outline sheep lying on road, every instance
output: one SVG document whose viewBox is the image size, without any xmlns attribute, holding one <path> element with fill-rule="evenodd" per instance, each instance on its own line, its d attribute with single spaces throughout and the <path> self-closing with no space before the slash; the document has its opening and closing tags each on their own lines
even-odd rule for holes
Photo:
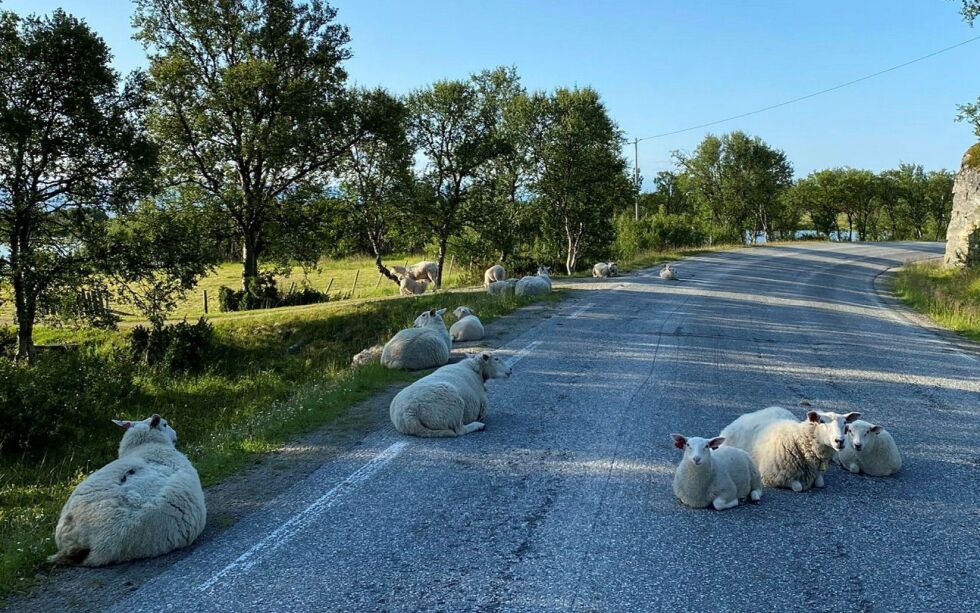
<svg viewBox="0 0 980 613">
<path fill-rule="evenodd" d="M 516 286 L 518 280 L 513 278 L 500 281 L 496 281 L 487 286 L 487 290 L 488 294 L 496 296 L 501 296 L 514 295 Z"/>
<path fill-rule="evenodd" d="M 471 341 L 483 339 L 485 333 L 483 324 L 470 308 L 465 306 L 460 306 L 454 310 L 454 315 L 457 319 L 450 328 L 450 335 L 454 342 Z"/>
<path fill-rule="evenodd" d="M 742 415 L 722 430 L 721 436 L 725 438 L 725 445 L 742 449 L 748 452 L 757 465 L 764 484 L 773 487 L 783 487 L 798 492 L 824 486 L 823 474 L 838 450 L 844 447 L 844 425 L 857 419 L 861 414 L 853 412 L 844 415 L 828 412 L 808 411 L 805 421 L 800 422 L 786 409 L 779 407 L 771 407 Z"/>
<path fill-rule="evenodd" d="M 506 280 L 506 270 L 500 265 L 494 265 L 487 269 L 484 276 L 484 286 L 489 287 L 492 283 Z"/>
<path fill-rule="evenodd" d="M 529 295 L 546 295 L 551 292 L 552 287 L 548 268 L 540 265 L 536 276 L 525 276 L 518 281 L 515 288 L 515 294 L 519 296 Z"/>
<path fill-rule="evenodd" d="M 400 294 L 403 296 L 419 295 L 425 293 L 429 282 L 427 279 L 417 280 L 407 275 L 395 275 L 399 277 Z"/>
<path fill-rule="evenodd" d="M 846 439 L 844 449 L 839 451 L 837 459 L 842 466 L 853 473 L 864 473 L 871 476 L 886 476 L 891 475 L 899 471 L 902 465 L 902 458 L 894 439 L 882 426 L 857 419 L 846 426 Z"/>
<path fill-rule="evenodd" d="M 424 437 L 455 437 L 484 429 L 488 405 L 485 383 L 488 379 L 510 377 L 511 369 L 500 358 L 488 352 L 483 352 L 456 363 L 445 366 L 411 384 L 396 395 L 390 406 L 390 417 L 396 429 L 403 434 Z"/>
<path fill-rule="evenodd" d="M 58 551 L 48 559 L 56 563 L 95 566 L 161 555 L 191 544 L 204 529 L 206 520 L 205 500 L 197 472 L 187 458 L 175 448 L 176 432 L 158 414 L 139 422 L 112 420 L 126 430 L 119 446 L 118 458 L 95 472 L 77 486 L 62 509 L 55 533 L 55 541 Z"/>
<path fill-rule="evenodd" d="M 615 262 L 606 263 L 600 262 L 594 265 L 592 271 L 592 276 L 596 278 L 618 277 L 618 268 Z"/>
<path fill-rule="evenodd" d="M 382 365 L 394 369 L 420 370 L 444 365 L 448 362 L 452 341 L 443 319 L 446 309 L 432 309 L 422 313 L 415 321 L 412 328 L 403 329 L 394 335 L 383 348 L 381 356 Z"/>
<path fill-rule="evenodd" d="M 659 278 L 666 280 L 678 280 L 675 269 L 669 264 L 664 264 L 662 268 L 659 273 Z"/>
<path fill-rule="evenodd" d="M 678 499 L 687 506 L 698 508 L 712 506 L 717 510 L 729 509 L 738 505 L 740 499 L 750 498 L 753 502 L 760 500 L 762 493 L 762 483 L 758 469 L 749 454 L 738 448 L 721 446 L 726 440 L 721 436 L 709 440 L 698 437 L 688 438 L 680 434 L 672 434 L 675 446 L 685 452 L 675 472 L 673 483 L 673 490 Z"/>
</svg>

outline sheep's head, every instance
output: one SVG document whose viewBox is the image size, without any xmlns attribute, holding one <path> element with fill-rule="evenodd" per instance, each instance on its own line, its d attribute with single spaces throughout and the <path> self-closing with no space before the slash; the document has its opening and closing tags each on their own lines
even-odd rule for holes
<svg viewBox="0 0 980 613">
<path fill-rule="evenodd" d="M 843 449 L 845 440 L 845 431 L 846 425 L 858 419 L 861 414 L 857 412 L 852 412 L 845 414 L 840 414 L 832 412 L 825 412 L 809 411 L 805 417 L 808 422 L 815 424 L 817 439 L 824 445 L 839 450 Z"/>
<path fill-rule="evenodd" d="M 463 317 L 475 315 L 474 311 L 470 308 L 466 306 L 460 306 L 455 309 L 453 313 L 456 319 L 462 319 Z"/>
<path fill-rule="evenodd" d="M 618 276 L 618 268 L 616 263 L 611 261 L 608 265 L 609 269 L 609 272 L 610 276 Z"/>
<path fill-rule="evenodd" d="M 176 445 L 177 434 L 167 421 L 157 414 L 154 415 L 141 421 L 117 420 L 113 418 L 112 422 L 123 428 L 126 432 L 123 438 L 123 444 L 125 444 L 127 438 L 144 437 L 155 435 L 159 435 L 172 445 Z"/>
<path fill-rule="evenodd" d="M 540 264 L 537 272 L 538 276 L 548 276 L 550 272 L 550 271 L 549 267 Z"/>
<path fill-rule="evenodd" d="M 444 325 L 443 316 L 446 311 L 445 307 L 442 309 L 431 309 L 420 314 L 413 323 L 413 327 L 421 328 L 436 324 L 436 323 Z"/>
<path fill-rule="evenodd" d="M 883 430 L 883 426 L 875 425 L 865 421 L 857 420 L 850 423 L 845 426 L 845 433 L 850 440 L 852 446 L 856 451 L 860 451 L 867 443 L 870 437 L 879 435 Z"/>
<path fill-rule="evenodd" d="M 717 437 L 710 439 L 706 439 L 699 437 L 692 437 L 688 438 L 680 434 L 671 434 L 675 447 L 684 451 L 683 461 L 689 461 L 698 466 L 706 463 L 710 463 L 711 451 L 717 449 L 724 443 L 725 437 Z"/>
<path fill-rule="evenodd" d="M 499 357 L 490 352 L 482 352 L 474 357 L 478 365 L 484 381 L 493 378 L 509 378 L 512 373 L 512 368 L 508 365 Z"/>
</svg>

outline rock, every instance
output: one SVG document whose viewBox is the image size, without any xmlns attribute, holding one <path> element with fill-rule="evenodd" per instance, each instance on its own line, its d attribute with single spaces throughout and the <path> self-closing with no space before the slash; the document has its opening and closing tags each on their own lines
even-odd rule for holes
<svg viewBox="0 0 980 613">
<path fill-rule="evenodd" d="M 383 349 L 383 345 L 378 344 L 364 350 L 353 357 L 351 366 L 358 367 L 373 361 L 379 361 Z"/>
<path fill-rule="evenodd" d="M 953 191 L 954 195 L 952 212 L 947 232 L 947 242 L 944 260 L 946 266 L 960 267 L 969 266 L 980 266 L 980 143 L 970 148 L 963 159 L 960 171 L 956 175 Z"/>
</svg>

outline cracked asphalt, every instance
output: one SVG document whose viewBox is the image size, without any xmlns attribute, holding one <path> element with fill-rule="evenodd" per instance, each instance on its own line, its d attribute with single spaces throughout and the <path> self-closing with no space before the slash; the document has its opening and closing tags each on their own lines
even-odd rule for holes
<svg viewBox="0 0 980 613">
<path fill-rule="evenodd" d="M 114 611 L 566 611 L 980 611 L 980 357 L 917 323 L 878 296 L 873 280 L 887 269 L 943 251 L 939 243 L 843 244 L 816 243 L 705 254 L 678 262 L 679 282 L 661 281 L 654 270 L 586 284 L 553 315 L 509 342 L 502 351 L 515 360 L 512 379 L 489 382 L 491 407 L 485 431 L 456 439 L 413 439 L 401 436 L 387 423 L 286 492 L 205 543 L 116 604 Z M 670 479 L 681 452 L 673 448 L 668 433 L 713 436 L 739 414 L 776 404 L 802 415 L 805 406 L 841 412 L 860 411 L 864 419 L 885 425 L 899 444 L 906 462 L 899 476 L 880 479 L 855 476 L 832 466 L 824 489 L 801 494 L 766 488 L 761 502 L 721 512 L 685 509 L 673 498 Z"/>
</svg>

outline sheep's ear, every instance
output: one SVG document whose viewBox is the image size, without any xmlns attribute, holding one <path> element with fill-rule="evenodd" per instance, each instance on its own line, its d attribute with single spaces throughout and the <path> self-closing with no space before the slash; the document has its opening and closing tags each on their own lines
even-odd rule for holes
<svg viewBox="0 0 980 613">
<path fill-rule="evenodd" d="M 723 437 L 715 437 L 708 442 L 708 446 L 712 449 L 717 449 L 727 440 Z"/>
<path fill-rule="evenodd" d="M 806 415 L 808 421 L 815 423 L 820 423 L 821 419 L 819 414 L 815 411 L 809 411 Z"/>
<path fill-rule="evenodd" d="M 484 352 L 484 353 L 481 354 L 483 361 L 485 361 L 485 362 L 490 360 L 491 356 L 489 353 Z"/>
<path fill-rule="evenodd" d="M 155 428 L 159 426 L 161 420 L 161 416 L 158 414 L 154 414 L 151 419 L 150 426 L 151 428 Z"/>
<path fill-rule="evenodd" d="M 433 308 L 428 312 L 430 316 L 435 316 L 437 312 L 436 313 L 436 309 Z"/>
<path fill-rule="evenodd" d="M 679 449 L 684 449 L 686 444 L 687 440 L 683 435 L 674 433 L 676 434 L 670 434 L 674 442 L 675 447 Z"/>
<path fill-rule="evenodd" d="M 122 427 L 124 429 L 128 429 L 132 426 L 132 422 L 128 420 L 122 420 L 112 419 L 111 421 L 118 426 Z"/>
<path fill-rule="evenodd" d="M 845 423 L 850 423 L 858 419 L 862 414 L 858 412 L 850 412 L 844 416 Z"/>
<path fill-rule="evenodd" d="M 445 313 L 447 309 L 443 308 L 436 311 L 434 309 L 433 315 L 443 316 Z"/>
<path fill-rule="evenodd" d="M 876 434 L 879 434 L 883 429 L 883 427 L 879 425 L 875 425 L 869 429 L 869 432 Z"/>
</svg>

